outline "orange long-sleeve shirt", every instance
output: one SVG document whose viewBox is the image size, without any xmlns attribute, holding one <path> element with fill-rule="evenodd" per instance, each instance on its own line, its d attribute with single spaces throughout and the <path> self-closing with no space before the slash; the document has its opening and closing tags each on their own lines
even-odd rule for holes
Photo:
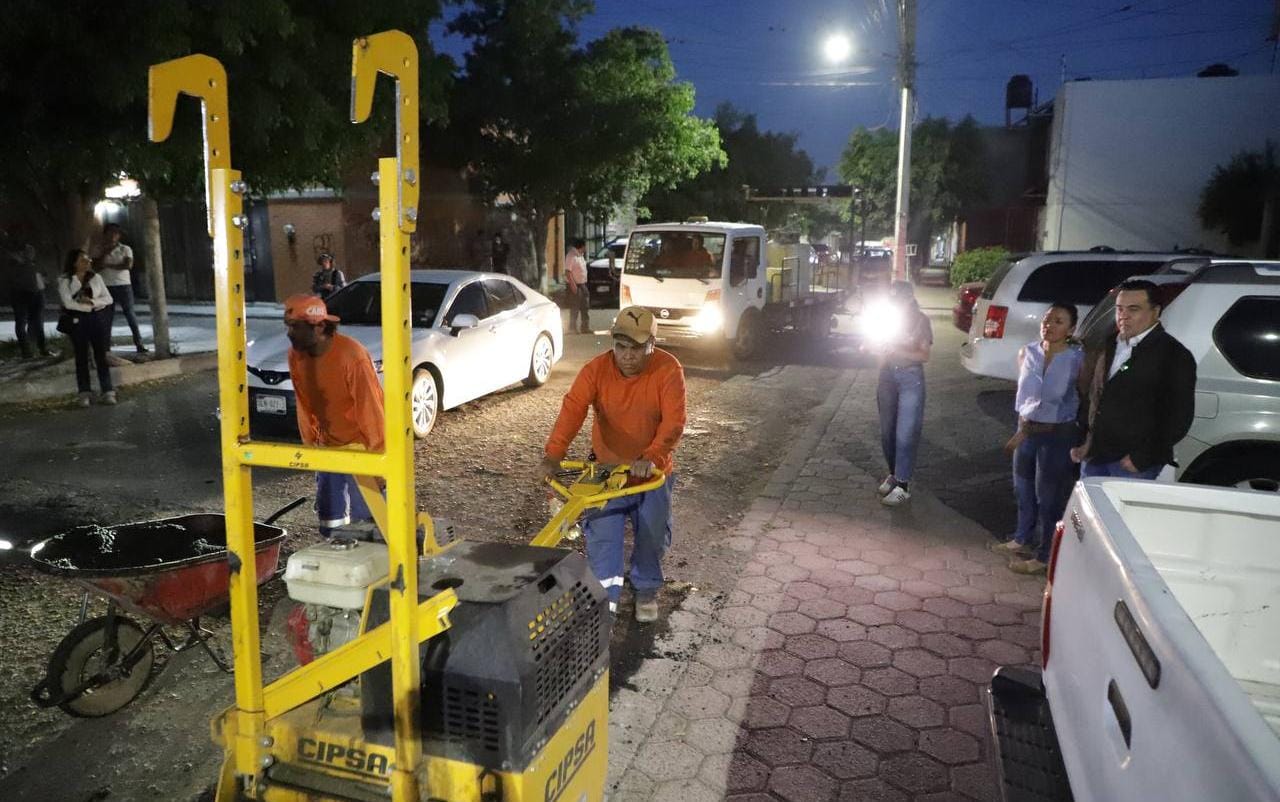
<svg viewBox="0 0 1280 802">
<path fill-rule="evenodd" d="M 289 368 L 296 395 L 297 415 L 300 433 L 304 444 L 334 447 L 358 443 L 371 451 L 383 451 L 385 432 L 383 406 L 383 392 L 368 352 L 355 340 L 340 333 L 335 333 L 330 347 L 322 356 L 314 357 L 291 348 L 288 353 Z"/>
<path fill-rule="evenodd" d="M 545 448 L 546 456 L 562 459 L 582 426 L 589 408 L 593 410 L 592 445 L 598 460 L 605 462 L 628 462 L 638 459 L 648 460 L 665 473 L 670 474 L 674 468 L 674 450 L 682 434 L 686 420 L 686 397 L 683 367 L 672 354 L 656 348 L 645 368 L 639 375 L 627 378 L 619 371 L 611 351 L 598 355 L 583 367 L 563 400 L 562 408 Z"/>
</svg>

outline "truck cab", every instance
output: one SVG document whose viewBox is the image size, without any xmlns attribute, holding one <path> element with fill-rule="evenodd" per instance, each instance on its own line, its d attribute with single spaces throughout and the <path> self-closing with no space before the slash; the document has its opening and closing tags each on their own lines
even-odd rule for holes
<svg viewBox="0 0 1280 802">
<path fill-rule="evenodd" d="M 734 340 L 745 311 L 764 306 L 766 234 L 761 226 L 723 223 L 641 225 L 631 232 L 621 283 L 621 304 L 643 306 L 653 312 L 659 324 L 659 336 L 665 339 L 694 339 L 719 336 Z"/>
</svg>

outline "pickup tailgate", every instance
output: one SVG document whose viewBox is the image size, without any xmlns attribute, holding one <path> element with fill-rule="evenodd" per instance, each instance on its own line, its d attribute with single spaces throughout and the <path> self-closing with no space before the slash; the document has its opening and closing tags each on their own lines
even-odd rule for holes
<svg viewBox="0 0 1280 802">
<path fill-rule="evenodd" d="M 1213 627 L 1229 616 L 1240 643 L 1250 644 L 1250 660 L 1235 670 L 1272 681 L 1280 666 L 1280 632 L 1255 624 L 1272 621 L 1280 589 L 1280 500 L 1269 494 L 1125 480 L 1088 480 L 1078 483 L 1067 508 L 1047 601 L 1048 652 L 1043 681 L 1072 791 L 1077 800 L 1280 800 L 1280 741 L 1241 687 L 1247 676 L 1233 677 L 1214 648 L 1225 649 Z M 1259 608 L 1252 619 L 1241 608 L 1242 599 Z"/>
</svg>

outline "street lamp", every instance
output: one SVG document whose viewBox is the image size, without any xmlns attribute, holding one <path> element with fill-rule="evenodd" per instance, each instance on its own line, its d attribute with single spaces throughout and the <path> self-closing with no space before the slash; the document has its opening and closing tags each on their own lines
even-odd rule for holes
<svg viewBox="0 0 1280 802">
<path fill-rule="evenodd" d="M 831 63 L 840 63 L 849 58 L 853 50 L 852 42 L 848 36 L 842 32 L 835 32 L 827 37 L 823 44 L 823 52 L 827 61 Z"/>
</svg>

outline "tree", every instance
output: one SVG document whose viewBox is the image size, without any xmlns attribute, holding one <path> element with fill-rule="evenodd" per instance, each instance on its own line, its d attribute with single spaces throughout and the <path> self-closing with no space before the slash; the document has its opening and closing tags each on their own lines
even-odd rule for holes
<svg viewBox="0 0 1280 802">
<path fill-rule="evenodd" d="M 1267 204 L 1280 204 L 1280 166 L 1277 162 L 1275 142 L 1268 141 L 1263 151 L 1244 151 L 1237 154 L 1225 165 L 1218 165 L 1202 192 L 1198 212 L 1201 221 L 1206 229 L 1222 231 L 1231 245 L 1237 247 L 1262 240 L 1264 212 Z"/>
<path fill-rule="evenodd" d="M 378 126 L 352 126 L 348 120 L 351 42 L 355 37 L 394 27 L 414 33 L 421 53 L 423 108 L 440 115 L 449 64 L 433 56 L 426 38 L 426 24 L 440 14 L 441 0 L 388 0 L 378 3 L 289 0 L 239 0 L 212 3 L 195 0 L 126 0 L 110 3 L 75 0 L 54 4 L 31 0 L 10 0 L 5 7 L 8 28 L 0 54 L 0 104 L 7 124 L 0 126 L 0 199 L 8 214 L 20 215 L 45 246 L 61 250 L 85 244 L 95 202 L 122 171 L 138 179 L 151 197 L 199 197 L 202 193 L 198 104 L 185 103 L 170 141 L 160 146 L 147 142 L 147 67 L 197 51 L 219 58 L 228 70 L 233 162 L 256 192 L 318 184 L 339 186 L 339 177 L 355 157 L 370 157 L 372 144 L 388 129 L 391 104 L 384 104 Z"/>
<path fill-rule="evenodd" d="M 530 228 L 539 280 L 545 286 L 546 223 L 561 209 L 574 208 L 601 215 L 630 196 L 640 197 L 652 186 L 669 186 L 705 170 L 723 158 L 714 126 L 691 116 L 694 104 L 693 86 L 677 81 L 663 37 L 655 31 L 632 28 L 616 29 L 584 47 L 578 47 L 575 23 L 593 8 L 589 0 L 477 0 L 452 22 L 450 30 L 472 40 L 449 113 L 456 145 L 482 191 L 490 198 L 506 196 Z"/>
<path fill-rule="evenodd" d="M 927 117 L 915 126 L 912 137 L 911 210 L 908 239 L 926 252 L 934 230 L 950 223 L 962 209 L 982 200 L 986 196 L 985 167 L 979 127 L 970 116 L 953 126 L 944 118 Z M 872 131 L 860 127 L 852 135 L 842 155 L 839 172 L 844 180 L 862 189 L 869 235 L 884 236 L 892 232 L 896 201 L 897 134 L 885 129 Z"/>
<path fill-rule="evenodd" d="M 705 173 L 672 188 L 653 191 L 642 201 L 651 218 L 658 220 L 682 220 L 695 215 L 705 215 L 712 219 L 751 222 L 777 227 L 794 218 L 801 227 L 808 228 L 807 220 L 815 214 L 821 218 L 822 212 L 798 211 L 794 204 L 772 204 L 746 203 L 743 186 L 759 187 L 802 186 L 820 182 L 820 176 L 807 152 L 797 148 L 798 134 L 759 131 L 756 115 L 742 112 L 726 102 L 716 109 L 714 119 L 727 160 Z"/>
</svg>

